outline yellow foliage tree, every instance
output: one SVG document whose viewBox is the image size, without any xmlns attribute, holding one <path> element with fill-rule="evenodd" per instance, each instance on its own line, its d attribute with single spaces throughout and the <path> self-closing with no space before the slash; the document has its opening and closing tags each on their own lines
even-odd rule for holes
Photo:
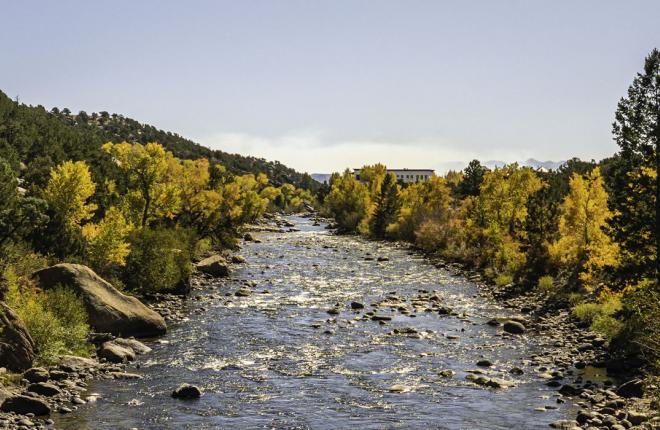
<svg viewBox="0 0 660 430">
<path fill-rule="evenodd" d="M 49 180 L 44 192 L 44 196 L 49 205 L 63 220 L 67 224 L 71 226 L 78 226 L 84 221 L 91 218 L 97 206 L 86 201 L 95 193 L 96 186 L 92 179 L 88 166 L 84 161 L 68 161 L 63 163 L 51 170 Z"/>
<path fill-rule="evenodd" d="M 584 286 L 590 289 L 596 286 L 596 277 L 598 270 L 606 266 L 614 266 L 617 262 L 618 247 L 602 229 L 612 215 L 607 204 L 607 193 L 604 187 L 600 170 L 597 166 L 586 176 L 575 174 L 571 177 L 569 185 L 569 193 L 562 205 L 562 213 L 559 224 L 560 239 L 549 247 L 550 256 L 561 266 L 577 273 Z"/>
<path fill-rule="evenodd" d="M 133 203 L 139 203 L 141 211 L 140 222 L 142 226 L 146 226 L 150 217 L 159 216 L 171 218 L 175 215 L 180 203 L 180 189 L 173 181 L 181 171 L 181 166 L 171 152 L 166 151 L 159 143 L 148 143 L 144 145 L 124 142 L 116 144 L 109 142 L 103 145 L 103 150 L 110 154 L 126 176 L 134 192 L 128 199 L 133 199 Z M 135 205 L 131 205 L 135 210 Z"/>
<path fill-rule="evenodd" d="M 82 231 L 83 236 L 86 242 L 86 249 L 85 254 L 87 259 L 94 269 L 103 273 L 110 267 L 114 265 L 123 266 L 130 251 L 130 246 L 126 240 L 133 227 L 125 218 L 121 210 L 116 207 L 112 207 L 106 213 L 103 219 L 98 223 L 90 223 L 83 226 Z"/>
<path fill-rule="evenodd" d="M 512 236 L 518 232 L 527 215 L 526 203 L 530 196 L 541 188 L 543 182 L 532 169 L 525 167 L 521 168 L 514 163 L 486 173 L 480 189 L 480 201 L 486 218 L 486 222 L 491 224 L 495 223 L 497 227 L 508 232 Z"/>
<path fill-rule="evenodd" d="M 347 169 L 342 175 L 334 174 L 331 179 L 331 189 L 325 200 L 326 205 L 328 210 L 337 221 L 340 229 L 345 232 L 353 232 L 364 227 L 369 228 L 366 224 L 370 205 L 370 197 L 369 190 L 366 184 L 355 179 L 354 175 Z"/>
</svg>

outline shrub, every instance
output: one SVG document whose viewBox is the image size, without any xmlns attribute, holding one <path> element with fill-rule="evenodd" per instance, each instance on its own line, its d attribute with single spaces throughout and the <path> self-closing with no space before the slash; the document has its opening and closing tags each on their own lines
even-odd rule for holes
<svg viewBox="0 0 660 430">
<path fill-rule="evenodd" d="M 623 297 L 623 307 L 621 312 L 624 325 L 614 342 L 615 351 L 619 354 L 639 356 L 656 369 L 660 368 L 660 317 L 660 291 L 655 280 L 643 280 Z"/>
<path fill-rule="evenodd" d="M 622 322 L 610 315 L 602 314 L 598 314 L 593 320 L 590 327 L 592 330 L 601 334 L 610 341 L 617 336 L 622 329 L 624 325 Z"/>
<path fill-rule="evenodd" d="M 549 293 L 553 291 L 554 289 L 554 281 L 552 276 L 542 276 L 538 281 L 538 289 L 544 292 Z"/>
<path fill-rule="evenodd" d="M 513 278 L 511 275 L 507 274 L 499 274 L 495 279 L 495 284 L 500 287 L 503 286 L 510 284 L 513 282 Z"/>
<path fill-rule="evenodd" d="M 581 303 L 574 306 L 572 310 L 573 315 L 581 321 L 589 325 L 591 330 L 599 333 L 610 340 L 617 336 L 623 327 L 623 323 L 614 316 L 621 310 L 622 306 L 620 299 L 618 295 L 607 295 L 603 297 L 601 302 L 597 302 Z"/>
<path fill-rule="evenodd" d="M 597 303 L 580 303 L 573 307 L 572 314 L 579 320 L 586 323 L 591 324 L 595 317 L 601 314 L 601 306 Z"/>
<path fill-rule="evenodd" d="M 422 222 L 422 223 L 415 232 L 416 242 L 417 246 L 427 252 L 432 252 L 445 247 L 447 242 L 447 234 L 445 225 L 442 224 L 434 220 L 427 220 Z"/>
<path fill-rule="evenodd" d="M 132 290 L 144 292 L 162 292 L 173 291 L 187 282 L 192 271 L 190 233 L 184 230 L 173 230 L 144 228 L 134 232 L 130 239 L 131 251 L 127 258 L 124 274 L 124 280 L 126 287 Z"/>
<path fill-rule="evenodd" d="M 87 316 L 82 299 L 72 291 L 63 287 L 59 287 L 45 292 L 38 291 L 23 278 L 19 278 L 14 275 L 12 269 L 8 268 L 4 273 L 8 288 L 6 299 L 8 305 L 14 310 L 24 323 L 34 342 L 37 354 L 37 361 L 46 364 L 53 364 L 61 354 L 88 355 L 90 350 L 86 340 L 89 329 L 87 322 Z"/>
<path fill-rule="evenodd" d="M 201 258 L 212 249 L 212 241 L 208 238 L 204 238 L 197 241 L 194 246 L 193 255 L 193 259 L 197 260 Z"/>
</svg>

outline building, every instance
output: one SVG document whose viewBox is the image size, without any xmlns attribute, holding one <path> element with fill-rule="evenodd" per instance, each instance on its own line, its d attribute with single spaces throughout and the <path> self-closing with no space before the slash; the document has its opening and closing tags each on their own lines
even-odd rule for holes
<svg viewBox="0 0 660 430">
<path fill-rule="evenodd" d="M 433 169 L 409 169 L 387 169 L 387 173 L 393 173 L 396 177 L 398 182 L 408 183 L 412 183 L 429 180 L 432 177 L 436 175 Z M 354 169 L 354 174 L 356 179 L 360 179 L 360 169 Z"/>
</svg>

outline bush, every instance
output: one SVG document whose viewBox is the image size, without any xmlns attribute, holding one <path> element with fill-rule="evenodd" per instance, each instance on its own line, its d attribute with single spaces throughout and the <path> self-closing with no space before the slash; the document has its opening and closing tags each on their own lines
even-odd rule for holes
<svg viewBox="0 0 660 430">
<path fill-rule="evenodd" d="M 590 328 L 594 331 L 599 333 L 609 340 L 611 340 L 617 336 L 622 329 L 624 325 L 623 323 L 612 316 L 604 314 L 601 314 L 596 316 L 591 324 Z"/>
<path fill-rule="evenodd" d="M 416 244 L 422 249 L 427 252 L 433 252 L 446 247 L 447 241 L 447 226 L 435 220 L 425 220 L 418 228 L 415 232 Z"/>
<path fill-rule="evenodd" d="M 193 259 L 197 260 L 200 259 L 211 250 L 213 246 L 211 240 L 208 238 L 197 240 L 194 246 L 193 255 Z"/>
<path fill-rule="evenodd" d="M 22 278 L 16 278 L 11 268 L 7 268 L 4 273 L 8 288 L 6 299 L 7 304 L 14 310 L 24 323 L 34 342 L 37 355 L 37 361 L 44 364 L 51 364 L 57 361 L 58 357 L 65 354 L 89 356 L 89 346 L 85 340 L 89 332 L 88 319 L 82 299 L 69 289 L 60 287 L 44 292 L 40 292 Z"/>
<path fill-rule="evenodd" d="M 601 302 L 597 302 L 581 303 L 574 306 L 571 314 L 581 321 L 589 325 L 591 330 L 599 333 L 610 340 L 617 336 L 623 327 L 623 323 L 614 316 L 621 310 L 622 306 L 620 299 L 618 295 L 608 295 L 603 298 Z"/>
<path fill-rule="evenodd" d="M 586 323 L 591 324 L 595 318 L 597 316 L 601 314 L 601 305 L 597 303 L 580 303 L 573 307 L 572 312 L 573 316 L 579 320 Z"/>
<path fill-rule="evenodd" d="M 619 334 L 613 343 L 615 352 L 622 355 L 632 355 L 640 357 L 657 370 L 660 368 L 660 317 L 660 291 L 655 280 L 644 280 L 623 297 L 623 304 L 622 313 L 623 326 Z"/>
<path fill-rule="evenodd" d="M 130 239 L 131 251 L 127 258 L 126 265 L 123 276 L 125 285 L 129 289 L 146 293 L 153 292 L 169 292 L 174 291 L 187 284 L 189 278 L 192 271 L 191 254 L 191 236 L 189 232 L 184 230 L 175 230 L 143 228 L 134 232 Z"/>
<path fill-rule="evenodd" d="M 554 291 L 554 281 L 552 276 L 542 276 L 538 281 L 538 289 L 546 293 L 550 293 Z"/>
<path fill-rule="evenodd" d="M 507 274 L 499 274 L 495 279 L 495 284 L 500 287 L 503 286 L 510 284 L 513 282 L 513 278 L 511 275 Z"/>
</svg>

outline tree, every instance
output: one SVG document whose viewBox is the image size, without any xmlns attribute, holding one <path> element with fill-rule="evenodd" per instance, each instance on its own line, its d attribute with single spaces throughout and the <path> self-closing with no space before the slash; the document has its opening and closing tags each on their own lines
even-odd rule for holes
<svg viewBox="0 0 660 430">
<path fill-rule="evenodd" d="M 95 204 L 87 203 L 88 200 L 94 193 L 96 186 L 91 177 L 91 174 L 87 165 L 84 161 L 67 161 L 52 169 L 50 173 L 50 178 L 44 192 L 44 196 L 50 207 L 62 220 L 68 226 L 79 226 L 84 221 L 90 219 L 97 208 Z"/>
<path fill-rule="evenodd" d="M 619 102 L 613 126 L 613 135 L 620 148 L 617 159 L 612 169 L 610 189 L 612 190 L 610 205 L 613 215 L 610 221 L 611 231 L 616 242 L 620 244 L 622 252 L 622 262 L 617 272 L 618 278 L 622 284 L 634 282 L 643 278 L 653 278 L 657 281 L 660 268 L 660 261 L 657 257 L 660 246 L 660 215 L 659 180 L 660 160 L 657 155 L 660 138 L 660 51 L 654 49 L 645 60 L 644 70 L 636 76 L 628 90 L 627 97 L 622 98 Z"/>
<path fill-rule="evenodd" d="M 471 161 L 465 169 L 463 177 L 457 188 L 458 193 L 463 197 L 471 195 L 475 196 L 479 195 L 482 182 L 483 184 L 484 176 L 488 170 L 488 169 L 475 159 Z"/>
<path fill-rule="evenodd" d="M 0 247 L 10 241 L 27 235 L 31 231 L 39 227 L 49 220 L 45 213 L 46 204 L 43 200 L 32 197 L 26 197 L 18 192 L 18 181 L 14 173 L 9 164 L 4 159 L 0 158 Z"/>
<path fill-rule="evenodd" d="M 607 205 L 607 194 L 605 190 L 599 168 L 594 168 L 587 176 L 575 174 L 571 177 L 569 185 L 569 193 L 562 205 L 562 213 L 559 224 L 559 240 L 550 246 L 550 254 L 558 263 L 562 267 L 569 272 L 569 276 L 572 281 L 578 281 L 587 288 L 592 289 L 596 286 L 597 272 L 607 266 L 614 266 L 617 261 L 618 248 L 603 229 L 612 215 Z"/>
<path fill-rule="evenodd" d="M 146 226 L 150 218 L 160 214 L 169 217 L 173 217 L 175 208 L 179 206 L 178 191 L 168 179 L 168 173 L 178 165 L 174 156 L 157 143 L 149 143 L 145 145 L 131 144 L 126 142 L 115 144 L 109 142 L 102 146 L 115 160 L 118 165 L 125 173 L 129 184 L 137 193 L 141 209 L 140 226 Z"/>
<path fill-rule="evenodd" d="M 371 234 L 377 238 L 381 238 L 385 237 L 386 230 L 389 225 L 396 220 L 401 203 L 399 197 L 399 192 L 396 177 L 393 173 L 388 173 L 382 181 L 379 194 L 376 196 L 374 213 L 370 221 L 370 226 Z"/>
<path fill-rule="evenodd" d="M 542 187 L 542 182 L 533 170 L 526 167 L 520 168 L 517 164 L 513 163 L 485 174 L 483 182 L 480 188 L 480 199 L 487 218 L 487 222 L 496 224 L 498 228 L 505 229 L 512 237 L 519 231 L 527 215 L 527 199 Z"/>
<path fill-rule="evenodd" d="M 133 227 L 125 218 L 120 209 L 116 207 L 112 207 L 106 213 L 103 219 L 98 223 L 89 223 L 83 226 L 82 230 L 82 234 L 86 242 L 85 255 L 91 266 L 97 271 L 102 274 L 106 273 L 110 267 L 117 266 L 124 266 L 126 262 L 126 258 L 129 254 L 130 248 L 127 238 Z"/>
<path fill-rule="evenodd" d="M 369 190 L 365 184 L 355 179 L 354 175 L 347 169 L 342 175 L 334 174 L 331 179 L 331 190 L 325 199 L 325 203 L 329 211 L 337 222 L 340 231 L 349 233 L 356 232 L 358 228 L 368 215 L 370 200 Z"/>
</svg>

